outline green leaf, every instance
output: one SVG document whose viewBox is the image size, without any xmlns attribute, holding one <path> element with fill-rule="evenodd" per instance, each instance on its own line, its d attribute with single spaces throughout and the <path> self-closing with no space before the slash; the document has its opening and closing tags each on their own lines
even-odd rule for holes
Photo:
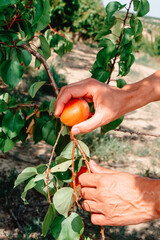
<svg viewBox="0 0 160 240">
<path fill-rule="evenodd" d="M 104 68 L 98 67 L 94 69 L 92 69 L 91 73 L 92 71 L 92 77 L 104 83 L 107 81 L 110 76 L 111 72 L 109 71 L 104 70 Z"/>
<path fill-rule="evenodd" d="M 18 1 L 19 0 L 1 0 L 0 3 L 0 7 L 3 7 L 4 6 L 16 4 Z"/>
<path fill-rule="evenodd" d="M 37 82 L 31 85 L 30 90 L 29 88 L 29 93 L 32 98 L 34 98 L 37 92 L 46 82 L 47 81 L 40 81 L 42 82 Z"/>
<path fill-rule="evenodd" d="M 95 38 L 95 40 L 97 40 L 101 39 L 101 38 L 106 36 L 107 35 L 111 33 L 111 30 L 108 29 L 108 27 L 103 27 L 98 33 Z"/>
<path fill-rule="evenodd" d="M 146 15 L 150 10 L 150 5 L 148 1 L 149 0 L 141 0 L 138 7 L 137 11 L 137 15 L 138 17 L 142 17 Z"/>
<path fill-rule="evenodd" d="M 36 167 L 38 175 L 39 174 L 41 174 L 45 172 L 47 168 L 47 165 L 45 164 L 41 164 Z"/>
<path fill-rule="evenodd" d="M 46 177 L 46 174 L 40 174 L 36 175 L 36 177 L 34 179 L 34 181 L 35 183 L 42 180 L 43 178 L 43 181 Z"/>
<path fill-rule="evenodd" d="M 109 60 L 110 60 L 115 56 L 116 52 L 116 48 L 112 41 L 108 39 L 105 41 L 104 39 L 103 44 L 104 45 L 102 45 L 102 41 L 99 46 L 105 46 L 105 47 L 98 52 L 97 57 L 97 62 L 100 68 L 102 65 L 102 67 L 106 67 L 107 64 Z"/>
<path fill-rule="evenodd" d="M 23 58 L 23 62 L 26 67 L 31 63 L 32 57 L 31 53 L 24 49 L 24 50 L 21 51 Z"/>
<path fill-rule="evenodd" d="M 119 126 L 122 122 L 124 118 L 125 117 L 121 117 L 113 121 L 108 124 L 103 126 L 102 128 L 101 126 L 101 133 L 102 135 L 111 130 L 113 130 Z"/>
<path fill-rule="evenodd" d="M 17 186 L 31 177 L 37 174 L 37 172 L 36 168 L 32 167 L 27 167 L 29 168 L 24 169 L 18 176 L 15 182 L 14 187 L 18 187 Z"/>
<path fill-rule="evenodd" d="M 41 105 L 39 109 L 40 112 L 44 112 L 49 110 L 49 103 L 50 105 L 49 101 L 47 101 L 45 100 Z"/>
<path fill-rule="evenodd" d="M 57 214 L 56 210 L 53 203 L 51 203 L 49 207 L 43 222 L 42 227 L 42 233 L 45 238 L 47 234 L 51 225 L 53 222 Z"/>
<path fill-rule="evenodd" d="M 65 38 L 65 37 L 58 34 L 54 34 L 52 37 L 52 39 L 50 43 L 50 46 L 53 47 L 55 52 L 61 57 L 66 53 L 70 51 L 71 51 L 71 50 L 73 46 L 73 44 Z"/>
<path fill-rule="evenodd" d="M 50 2 L 49 0 L 45 0 L 43 8 L 43 12 L 41 13 L 42 8 L 41 10 L 40 8 L 40 15 L 41 15 L 37 22 L 38 22 L 37 26 L 36 27 L 36 31 L 41 31 L 45 28 L 47 27 L 50 22 Z"/>
<path fill-rule="evenodd" d="M 44 58 L 47 60 L 51 55 L 51 51 L 48 43 L 46 39 L 43 35 L 40 35 L 39 38 L 41 43 L 41 47 L 43 54 Z"/>
<path fill-rule="evenodd" d="M 132 17 L 130 20 L 130 24 L 134 31 L 134 37 L 136 38 L 142 35 L 143 29 L 142 22 L 137 18 L 133 19 Z"/>
<path fill-rule="evenodd" d="M 16 86 L 20 81 L 23 74 L 23 68 L 19 62 L 17 61 L 16 61 L 7 60 L 3 62 L 0 67 L 0 74 L 1 76 L 3 81 L 12 88 Z"/>
<path fill-rule="evenodd" d="M 80 216 L 76 213 L 73 213 L 73 212 L 66 218 L 65 218 L 62 216 L 58 216 L 55 220 L 53 224 L 51 226 L 51 230 L 53 237 L 57 240 L 79 240 L 81 235 L 83 234 L 84 228 L 82 220 Z"/>
<path fill-rule="evenodd" d="M 11 139 L 7 138 L 0 138 L 0 149 L 1 149 L 3 153 L 5 153 L 11 150 L 15 145 L 15 144 Z"/>
<path fill-rule="evenodd" d="M 3 112 L 5 112 L 7 109 L 7 105 L 5 101 L 4 100 L 0 100 L 0 113 Z"/>
<path fill-rule="evenodd" d="M 53 198 L 53 202 L 56 209 L 58 213 L 64 216 L 65 217 L 69 216 L 68 215 L 68 213 L 73 204 L 75 200 L 74 194 L 73 193 L 73 189 L 69 187 L 64 187 L 60 189 L 59 189 L 55 194 Z"/>
<path fill-rule="evenodd" d="M 66 161 L 59 164 L 51 168 L 50 170 L 52 173 L 59 172 L 63 172 L 67 171 L 71 164 L 72 164 L 72 160 L 68 160 L 70 161 Z"/>
<path fill-rule="evenodd" d="M 140 0 L 133 0 L 134 10 L 134 11 L 138 11 L 137 10 L 139 6 Z"/>
<path fill-rule="evenodd" d="M 44 140 L 49 144 L 53 146 L 56 140 L 57 136 L 57 132 L 56 125 L 54 121 L 49 121 L 43 126 L 42 131 L 42 135 Z"/>
<path fill-rule="evenodd" d="M 67 145 L 63 150 L 60 155 L 61 156 L 67 159 L 72 159 L 72 153 L 73 145 L 73 141 L 71 141 L 71 142 L 67 144 Z M 81 147 L 85 153 L 87 157 L 90 157 L 90 152 L 88 146 L 83 142 L 79 140 L 78 141 Z M 75 157 L 81 156 L 81 154 L 79 150 L 78 149 L 77 147 L 75 150 Z"/>
<path fill-rule="evenodd" d="M 107 20 L 108 18 L 108 22 L 109 20 L 112 16 L 117 10 L 120 10 L 126 6 L 126 5 L 127 4 L 123 5 L 120 3 L 116 1 L 113 1 L 107 4 L 109 5 L 106 6 Z"/>
<path fill-rule="evenodd" d="M 46 197 L 47 201 L 48 199 L 48 195 L 47 188 L 46 184 L 44 180 L 39 180 L 41 181 L 38 181 L 34 188 L 35 188 L 35 190 L 39 192 Z M 56 189 L 54 185 L 52 184 L 54 183 L 49 183 L 49 190 L 50 196 L 54 196 L 52 195 L 55 193 Z"/>
<path fill-rule="evenodd" d="M 15 137 L 19 134 L 25 123 L 25 119 L 22 119 L 22 118 L 19 111 L 18 110 L 15 114 L 9 111 L 8 110 L 4 117 L 2 121 L 2 129 L 9 137 L 11 139 Z"/>
<path fill-rule="evenodd" d="M 127 28 L 125 29 L 124 30 L 124 31 L 121 43 L 120 45 L 123 46 L 129 43 L 133 38 L 134 34 L 134 30 L 131 28 Z"/>
<path fill-rule="evenodd" d="M 54 106 L 56 99 L 57 98 L 53 98 L 50 103 L 49 108 L 49 113 L 54 113 Z"/>
<path fill-rule="evenodd" d="M 55 160 L 55 164 L 57 164 L 57 165 L 66 161 L 68 161 L 68 159 L 62 156 L 57 156 Z"/>
<path fill-rule="evenodd" d="M 118 88 L 122 88 L 127 84 L 125 80 L 121 79 L 119 79 L 116 81 L 117 85 Z"/>
<path fill-rule="evenodd" d="M 27 191 L 35 187 L 36 184 L 33 177 L 26 185 L 22 194 L 21 193 L 21 197 L 24 202 L 24 204 L 28 204 L 27 200 L 26 199 Z"/>
<path fill-rule="evenodd" d="M 36 0 L 37 3 L 35 7 L 35 16 L 33 21 L 33 25 L 38 22 L 43 13 L 43 0 Z"/>
</svg>

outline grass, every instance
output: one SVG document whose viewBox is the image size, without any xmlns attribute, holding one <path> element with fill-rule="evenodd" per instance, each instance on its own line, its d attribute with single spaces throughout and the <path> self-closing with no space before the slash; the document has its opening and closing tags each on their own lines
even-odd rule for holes
<svg viewBox="0 0 160 240">
<path fill-rule="evenodd" d="M 88 134 L 87 134 L 83 140 L 85 141 L 91 151 L 91 157 L 96 156 L 98 160 L 99 161 L 103 161 L 114 160 L 114 162 L 119 162 L 117 163 L 123 162 L 124 159 L 126 159 L 126 155 L 130 150 L 131 152 L 131 145 L 128 139 L 126 140 L 117 137 L 113 137 L 115 136 L 111 134 L 107 134 L 102 137 L 101 135 L 95 132 L 93 132 Z"/>
</svg>

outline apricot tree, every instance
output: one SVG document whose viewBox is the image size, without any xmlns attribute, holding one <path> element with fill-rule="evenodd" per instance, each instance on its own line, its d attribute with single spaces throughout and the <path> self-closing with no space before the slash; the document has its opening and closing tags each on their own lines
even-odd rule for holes
<svg viewBox="0 0 160 240">
<path fill-rule="evenodd" d="M 27 203 L 26 197 L 27 191 L 33 188 L 42 194 L 47 199 L 49 207 L 43 222 L 42 231 L 45 238 L 49 230 L 52 234 L 54 239 L 59 240 L 64 239 L 71 240 L 86 239 L 83 235 L 84 227 L 82 220 L 76 211 L 79 206 L 80 186 L 75 182 L 76 177 L 82 169 L 82 166 L 86 166 L 89 173 L 90 171 L 88 163 L 90 156 L 89 148 L 82 141 L 71 135 L 69 127 L 63 125 L 59 119 L 55 119 L 54 114 L 54 105 L 55 99 L 58 94 L 58 90 L 49 66 L 47 60 L 51 54 L 51 48 L 53 48 L 54 52 L 61 56 L 72 49 L 72 44 L 64 34 L 57 32 L 56 28 L 50 27 L 50 14 L 55 5 L 58 4 L 58 0 L 0 0 L 0 75 L 3 81 L 8 87 L 4 93 L 0 96 L 0 149 L 4 152 L 10 151 L 19 141 L 25 142 L 28 136 L 33 137 L 34 142 L 37 143 L 42 140 L 53 146 L 50 158 L 48 164 L 42 164 L 38 166 L 25 168 L 19 175 L 15 183 L 15 187 L 25 181 L 25 187 L 21 197 Z M 97 34 L 95 40 L 99 42 L 99 46 L 100 50 L 91 71 L 92 77 L 109 85 L 116 64 L 119 68 L 118 76 L 122 77 L 127 75 L 135 59 L 133 53 L 132 45 L 133 41 L 140 41 L 142 36 L 143 28 L 140 18 L 149 13 L 149 5 L 148 0 L 130 0 L 128 6 L 115 1 L 109 3 L 106 7 L 106 16 L 104 20 L 104 24 L 101 29 Z M 53 90 L 54 96 L 51 102 L 47 102 L 39 103 L 35 102 L 35 96 L 38 91 L 46 82 L 42 80 L 31 85 L 29 89 L 29 94 L 27 98 L 24 102 L 18 102 L 10 93 L 17 85 L 21 81 L 25 68 L 29 66 L 33 57 L 35 57 L 35 68 L 36 70 L 42 63 L 47 73 L 50 81 L 50 86 Z M 100 132 L 103 134 L 115 128 L 123 121 L 122 117 L 102 127 Z M 116 82 L 118 87 L 122 87 L 127 83 L 119 77 Z M 35 37 L 40 40 L 40 46 L 35 48 L 32 41 Z M 114 32 L 114 25 L 121 23 L 119 35 Z M 131 6 L 133 3 L 134 13 L 130 13 Z M 122 16 L 118 14 L 121 10 L 125 11 Z M 104 239 L 104 233 L 102 227 L 102 239 Z"/>
</svg>

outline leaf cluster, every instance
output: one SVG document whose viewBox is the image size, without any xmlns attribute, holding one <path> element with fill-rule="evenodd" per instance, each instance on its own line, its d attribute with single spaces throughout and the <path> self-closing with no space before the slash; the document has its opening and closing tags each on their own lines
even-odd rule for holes
<svg viewBox="0 0 160 240">
<path fill-rule="evenodd" d="M 77 213 L 69 213 L 75 201 L 75 197 L 73 192 L 73 188 L 71 188 L 70 184 L 72 181 L 72 174 L 70 168 L 72 164 L 72 154 L 73 142 L 70 142 L 63 150 L 60 155 L 56 157 L 54 162 L 51 163 L 49 174 L 49 180 L 47 184 L 47 164 L 42 164 L 36 167 L 29 167 L 23 170 L 18 176 L 15 182 L 15 187 L 24 182 L 25 182 L 25 187 L 21 197 L 25 204 L 27 204 L 26 196 L 28 191 L 33 188 L 45 196 L 48 201 L 48 193 L 51 197 L 53 196 L 52 202 L 50 204 L 47 212 L 43 222 L 42 229 L 43 234 L 45 237 L 50 229 L 50 233 L 51 232 L 55 239 L 72 239 L 73 237 L 78 240 L 83 233 L 84 229 L 82 221 L 80 217 Z M 76 148 L 75 155 L 75 165 L 74 170 L 76 174 L 79 171 L 83 163 L 83 160 L 80 152 L 78 148 Z M 84 150 L 89 159 L 90 153 L 88 148 L 82 141 L 78 141 L 81 146 Z"/>
</svg>

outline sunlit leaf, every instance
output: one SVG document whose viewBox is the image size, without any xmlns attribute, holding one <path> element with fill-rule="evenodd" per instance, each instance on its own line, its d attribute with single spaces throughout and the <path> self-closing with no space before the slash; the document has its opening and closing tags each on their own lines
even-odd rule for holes
<svg viewBox="0 0 160 240">
<path fill-rule="evenodd" d="M 36 168 L 32 167 L 27 167 L 29 168 L 24 169 L 18 176 L 15 182 L 15 183 L 14 187 L 18 187 L 17 186 L 31 177 L 37 174 L 37 172 Z"/>
<path fill-rule="evenodd" d="M 67 171 L 69 167 L 72 163 L 72 160 L 68 160 L 70 161 L 66 161 L 59 164 L 51 168 L 50 170 L 52 173 L 57 172 L 63 172 Z"/>
<path fill-rule="evenodd" d="M 84 228 L 82 220 L 80 216 L 76 213 L 73 213 L 73 212 L 66 218 L 65 218 L 62 216 L 58 216 L 55 220 L 53 224 L 51 226 L 51 230 L 52 234 L 56 240 L 79 240 L 81 235 L 83 234 Z"/>
<path fill-rule="evenodd" d="M 54 194 L 53 201 L 54 205 L 58 213 L 66 217 L 68 216 L 68 213 L 75 200 L 73 192 L 73 189 L 69 187 L 64 187 L 60 189 Z"/>
</svg>

